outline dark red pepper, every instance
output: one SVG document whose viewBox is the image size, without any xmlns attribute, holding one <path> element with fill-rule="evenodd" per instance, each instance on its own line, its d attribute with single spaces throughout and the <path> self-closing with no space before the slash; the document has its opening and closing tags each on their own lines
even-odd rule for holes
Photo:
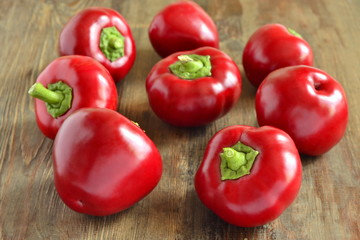
<svg viewBox="0 0 360 240">
<path fill-rule="evenodd" d="M 204 47 L 192 51 L 175 53 L 161 60 L 153 67 L 146 80 L 146 89 L 151 107 L 157 116 L 163 120 L 173 125 L 180 126 L 198 126 L 207 124 L 228 113 L 235 104 L 240 96 L 242 84 L 240 72 L 234 61 L 226 54 L 216 48 Z"/>
<path fill-rule="evenodd" d="M 113 214 L 130 207 L 150 193 L 155 188 L 159 181 L 162 173 L 162 162 L 160 153 L 154 144 L 139 126 L 117 112 L 107 109 L 84 108 L 75 112 L 64 121 L 54 141 L 53 152 L 54 179 L 56 190 L 65 204 L 75 211 L 89 215 L 102 216 Z"/>
<path fill-rule="evenodd" d="M 176 52 L 183 51 L 193 50 L 197 48 L 206 46 L 218 48 L 219 46 L 219 41 L 218 32 L 215 24 L 208 14 L 197 4 L 192 1 L 178 1 L 168 5 L 155 16 L 149 27 L 149 36 L 151 43 L 155 50 L 161 57 L 165 57 Z"/>
<path fill-rule="evenodd" d="M 71 113 L 80 108 L 88 107 L 107 108 L 116 110 L 118 102 L 118 98 L 116 86 L 109 72 L 99 63 L 90 57 L 82 56 L 65 56 L 56 59 L 47 66 L 40 74 L 37 79 L 35 84 L 29 89 L 29 94 L 35 98 L 35 105 L 36 119 L 38 126 L 45 136 L 54 139 L 60 126 L 63 122 Z"/>
<path fill-rule="evenodd" d="M 111 74 L 116 82 L 124 78 L 133 66 L 136 56 L 136 52 L 135 43 L 129 26 L 125 19 L 117 12 L 112 9 L 100 7 L 91 7 L 81 11 L 77 14 L 66 24 L 61 32 L 59 40 L 59 50 L 61 55 L 82 55 L 89 56 L 95 59 L 105 66 Z"/>
<path fill-rule="evenodd" d="M 218 216 L 227 222 L 238 226 L 251 227 L 265 224 L 279 217 L 283 212 L 296 198 L 301 187 L 302 173 L 302 166 L 299 154 L 293 141 L 284 131 L 268 126 L 258 128 L 239 125 L 234 125 L 221 130 L 214 135 L 207 145 L 203 159 L 195 177 L 195 189 L 201 201 Z"/>
<path fill-rule="evenodd" d="M 284 67 L 296 65 L 313 65 L 313 53 L 309 44 L 297 33 L 293 30 L 286 27 L 280 24 L 268 24 L 261 27 L 253 33 L 253 34 L 249 39 L 243 51 L 243 64 L 244 70 L 249 81 L 256 87 L 258 87 L 265 77 L 271 72 L 277 69 Z"/>
</svg>

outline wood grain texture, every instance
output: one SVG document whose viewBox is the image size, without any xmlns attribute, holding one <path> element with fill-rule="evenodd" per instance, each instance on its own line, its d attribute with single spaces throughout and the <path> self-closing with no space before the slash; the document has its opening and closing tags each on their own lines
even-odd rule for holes
<svg viewBox="0 0 360 240">
<path fill-rule="evenodd" d="M 346 134 L 340 143 L 329 152 L 320 157 L 302 157 L 303 167 L 303 183 L 297 199 L 278 219 L 264 226 L 253 228 L 241 228 L 226 224 L 201 204 L 194 191 L 193 178 L 210 137 L 223 127 L 235 124 L 257 125 L 254 107 L 255 90 L 243 75 L 243 92 L 236 106 L 229 114 L 209 125 L 197 128 L 176 128 L 164 123 L 156 117 L 149 107 L 145 90 L 145 79 L 152 66 L 160 59 L 151 47 L 147 34 L 147 28 L 154 15 L 171 0 L 119 0 L 87 1 L 14 0 L 0 2 L 0 41 L 1 45 L 0 76 L 0 239 L 171 239 L 360 239 L 360 162 L 357 158 L 360 154 L 359 142 L 360 118 L 360 57 L 360 0 L 339 1 L 335 0 L 270 1 L 252 0 L 196 0 L 214 20 L 219 30 L 222 50 L 230 55 L 242 70 L 241 61 L 242 50 L 251 33 L 264 24 L 272 22 L 278 22 L 296 29 L 312 46 L 315 56 L 315 66 L 324 70 L 341 82 L 347 94 L 350 111 L 350 118 Z M 164 171 L 160 183 L 152 193 L 130 209 L 115 215 L 101 218 L 78 214 L 67 208 L 61 201 L 54 188 L 51 155 L 52 141 L 44 137 L 38 129 L 35 121 L 33 103 L 26 91 L 35 81 L 39 73 L 57 56 L 57 40 L 62 27 L 73 14 L 88 6 L 100 6 L 111 7 L 120 12 L 130 24 L 137 46 L 137 58 L 134 66 L 125 80 L 117 85 L 119 93 L 119 112 L 139 123 L 160 150 L 164 163 Z"/>
</svg>

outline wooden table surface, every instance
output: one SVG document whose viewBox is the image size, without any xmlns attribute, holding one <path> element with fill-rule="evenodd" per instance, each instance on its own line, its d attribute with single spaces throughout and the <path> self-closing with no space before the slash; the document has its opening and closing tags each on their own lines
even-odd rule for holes
<svg viewBox="0 0 360 240">
<path fill-rule="evenodd" d="M 73 1 L 15 0 L 0 2 L 0 82 L 0 239 L 227 239 L 360 239 L 360 142 L 360 4 L 360 0 L 310 0 L 296 1 L 274 0 L 196 0 L 198 4 L 203 7 L 214 20 L 219 30 L 222 50 L 230 55 L 241 69 L 243 77 L 243 91 L 239 101 L 229 114 L 209 125 L 197 128 L 176 128 L 164 123 L 154 115 L 148 104 L 144 85 L 146 76 L 153 65 L 160 59 L 151 47 L 147 33 L 150 21 L 157 12 L 172 0 Z M 221 220 L 201 203 L 194 190 L 193 178 L 201 160 L 206 145 L 211 136 L 224 127 L 236 124 L 257 126 L 254 105 L 255 90 L 244 76 L 241 59 L 243 49 L 248 37 L 259 27 L 270 22 L 278 22 L 297 30 L 312 46 L 315 57 L 315 66 L 326 71 L 343 85 L 349 101 L 350 116 L 347 131 L 340 143 L 327 153 L 318 157 L 302 157 L 303 169 L 303 181 L 299 195 L 292 205 L 276 220 L 263 226 L 252 228 L 235 227 Z M 150 195 L 126 211 L 108 217 L 92 217 L 74 212 L 65 206 L 58 196 L 54 186 L 51 154 L 53 141 L 44 137 L 38 129 L 35 121 L 33 101 L 27 94 L 27 90 L 35 81 L 40 72 L 58 55 L 57 50 L 59 32 L 72 15 L 88 6 L 102 6 L 114 8 L 126 18 L 131 27 L 137 46 L 137 58 L 134 66 L 126 78 L 117 85 L 119 96 L 119 112 L 140 124 L 159 149 L 163 158 L 164 168 L 160 183 Z"/>
</svg>

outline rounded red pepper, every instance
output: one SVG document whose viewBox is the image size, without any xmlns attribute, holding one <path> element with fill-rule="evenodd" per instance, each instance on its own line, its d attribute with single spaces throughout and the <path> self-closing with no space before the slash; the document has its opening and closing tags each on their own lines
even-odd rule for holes
<svg viewBox="0 0 360 240">
<path fill-rule="evenodd" d="M 190 1 L 178 1 L 167 6 L 156 15 L 149 26 L 149 38 L 154 49 L 161 57 L 165 57 L 176 52 L 192 50 L 197 48 L 206 46 L 218 48 L 219 46 L 219 40 L 217 28 L 213 21 L 205 11 L 198 5 L 194 2 Z"/>
<path fill-rule="evenodd" d="M 111 74 L 116 82 L 124 78 L 133 66 L 136 56 L 136 49 L 134 40 L 129 26 L 125 19 L 117 12 L 112 9 L 100 7 L 91 7 L 81 11 L 77 14 L 66 24 L 61 32 L 59 40 L 59 50 L 61 55 L 82 55 L 89 56 L 95 59 L 105 66 Z"/>
<path fill-rule="evenodd" d="M 65 204 L 75 211 L 89 215 L 102 216 L 113 214 L 128 208 L 149 194 L 156 186 L 161 178 L 162 170 L 162 162 L 160 153 L 154 144 L 140 127 L 114 110 L 85 108 L 75 112 L 64 121 L 54 141 L 53 152 L 54 181 L 57 192 Z"/>
<path fill-rule="evenodd" d="M 60 126 L 63 122 L 71 113 L 80 108 L 89 107 L 107 108 L 116 110 L 118 102 L 118 96 L 116 86 L 109 72 L 99 63 L 90 57 L 82 56 L 64 56 L 56 59 L 47 66 L 40 74 L 37 79 L 35 84 L 29 89 L 29 94 L 35 98 L 35 109 L 37 125 L 45 136 L 54 139 Z"/>
<path fill-rule="evenodd" d="M 195 177 L 195 188 L 199 198 L 208 208 L 225 221 L 238 226 L 251 227 L 265 224 L 279 217 L 283 212 L 296 198 L 301 187 L 302 171 L 302 166 L 299 154 L 293 141 L 286 133 L 279 129 L 267 126 L 258 128 L 239 125 L 234 125 L 221 130 L 214 135 L 207 145 L 203 159 Z"/>
<path fill-rule="evenodd" d="M 226 114 L 236 104 L 241 92 L 241 77 L 240 72 L 237 66 L 229 56 L 217 49 L 209 47 L 204 47 L 192 51 L 175 53 L 160 61 L 153 67 L 146 80 L 146 89 L 151 108 L 159 118 L 173 125 L 180 126 L 198 126 L 207 124 Z"/>
<path fill-rule="evenodd" d="M 270 125 L 281 129 L 288 133 L 293 139 L 299 151 L 299 152 L 309 155 L 319 155 L 328 151 L 339 142 L 345 132 L 348 120 L 348 107 L 345 93 L 340 83 L 338 82 L 322 70 L 307 66 L 294 66 L 280 69 L 273 72 L 268 75 L 258 89 L 256 96 L 256 112 L 259 125 Z"/>
<path fill-rule="evenodd" d="M 280 24 L 268 24 L 261 27 L 253 33 L 253 34 L 249 39 L 244 49 L 242 58 L 244 70 L 249 81 L 257 88 L 263 80 L 270 72 L 283 67 L 297 65 L 313 65 L 313 53 L 309 44 L 297 33 L 295 31 Z"/>
</svg>

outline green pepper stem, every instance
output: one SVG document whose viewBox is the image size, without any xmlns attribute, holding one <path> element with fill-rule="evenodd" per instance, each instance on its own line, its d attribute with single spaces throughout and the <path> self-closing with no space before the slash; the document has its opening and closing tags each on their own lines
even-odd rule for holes
<svg viewBox="0 0 360 240">
<path fill-rule="evenodd" d="M 30 88 L 28 92 L 29 95 L 33 97 L 41 100 L 47 103 L 52 104 L 57 104 L 61 102 L 64 97 L 62 93 L 53 91 L 48 89 L 42 84 L 38 82 L 33 85 Z"/>
<path fill-rule="evenodd" d="M 221 162 L 220 166 L 221 174 L 221 180 L 232 180 L 237 179 L 245 175 L 249 174 L 255 160 L 259 152 L 248 146 L 239 142 L 231 147 L 227 147 L 223 148 L 223 152 L 220 154 Z"/>
<path fill-rule="evenodd" d="M 117 60 L 125 55 L 125 39 L 117 29 L 117 28 L 113 26 L 111 27 L 107 27 L 102 29 L 100 36 L 99 48 L 106 58 L 112 62 Z"/>
<path fill-rule="evenodd" d="M 188 55 L 182 55 L 178 56 L 178 61 L 177 61 L 169 66 L 170 71 L 175 75 L 180 78 L 189 80 L 208 76 L 211 76 L 211 65 L 210 56 L 206 55 L 207 56 L 192 54 Z"/>
<path fill-rule="evenodd" d="M 227 165 L 228 168 L 234 171 L 238 170 L 241 166 L 245 164 L 246 162 L 245 154 L 237 151 L 235 149 L 231 148 L 224 148 L 223 151 L 222 159 L 226 161 Z"/>
<path fill-rule="evenodd" d="M 177 58 L 179 59 L 181 63 L 180 67 L 182 71 L 184 71 L 191 72 L 191 73 L 199 71 L 204 65 L 201 60 L 196 60 L 192 58 L 188 55 L 181 55 Z"/>
<path fill-rule="evenodd" d="M 112 37 L 109 41 L 109 47 L 113 48 L 114 49 L 118 49 L 122 47 L 123 45 L 122 46 L 122 41 L 116 37 Z"/>
<path fill-rule="evenodd" d="M 293 29 L 292 28 L 288 28 L 286 29 L 290 32 L 289 33 L 297 37 L 302 38 L 302 36 L 297 32 Z"/>
<path fill-rule="evenodd" d="M 54 118 L 56 118 L 64 114 L 71 108 L 72 96 L 72 88 L 68 85 L 61 81 L 48 85 L 47 88 L 38 82 L 33 85 L 28 91 L 29 95 L 45 102 L 46 108 L 48 113 Z"/>
</svg>

